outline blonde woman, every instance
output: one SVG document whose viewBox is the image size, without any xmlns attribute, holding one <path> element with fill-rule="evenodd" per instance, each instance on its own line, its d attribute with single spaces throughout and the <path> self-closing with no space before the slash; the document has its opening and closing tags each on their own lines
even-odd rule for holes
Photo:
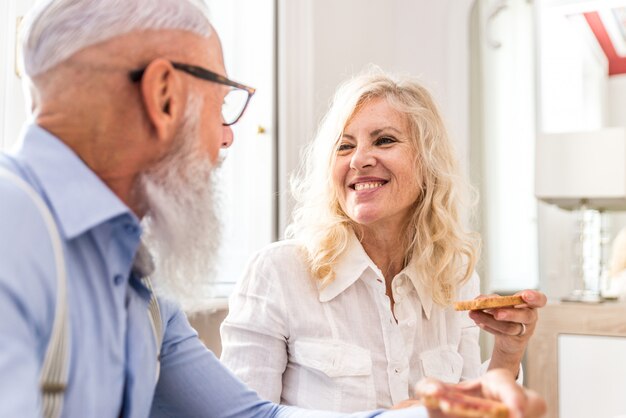
<svg viewBox="0 0 626 418">
<path fill-rule="evenodd" d="M 522 292 L 529 306 L 469 314 L 456 312 L 449 306 L 453 300 L 475 298 L 479 293 L 479 280 L 473 270 L 478 256 L 477 236 L 464 230 L 459 213 L 463 181 L 458 175 L 454 154 L 441 117 L 429 93 L 413 79 L 395 79 L 375 69 L 347 81 L 339 90 L 310 148 L 304 168 L 294 188 L 298 205 L 288 234 L 292 239 L 275 243 L 255 255 L 230 300 L 230 312 L 222 326 L 223 362 L 263 397 L 273 401 L 309 408 L 349 411 L 391 406 L 409 398 L 414 384 L 426 376 L 452 383 L 479 376 L 488 368 L 503 367 L 518 375 L 520 362 L 537 320 L 535 308 L 545 304 L 545 296 L 532 290 Z M 493 358 L 481 367 L 476 324 L 496 335 Z"/>
</svg>

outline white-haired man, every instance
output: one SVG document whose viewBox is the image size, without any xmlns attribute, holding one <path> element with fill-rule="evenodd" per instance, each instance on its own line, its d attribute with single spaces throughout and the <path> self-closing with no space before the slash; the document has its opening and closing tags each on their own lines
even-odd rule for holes
<svg viewBox="0 0 626 418">
<path fill-rule="evenodd" d="M 225 369 L 201 343 L 172 298 L 190 299 L 211 273 L 218 229 L 212 192 L 212 169 L 218 162 L 220 149 L 230 146 L 234 138 L 230 127 L 243 113 L 254 90 L 226 78 L 220 42 L 210 25 L 204 5 L 198 0 L 46 0 L 35 7 L 26 18 L 23 39 L 24 66 L 30 85 L 33 115 L 17 150 L 0 158 L 0 416 L 5 417 L 254 417 L 336 417 L 344 414 L 300 410 L 263 401 Z M 526 401 L 526 394 L 505 374 L 490 375 L 497 384 L 484 380 L 485 390 L 496 390 L 517 411 L 525 408 L 530 418 L 540 403 Z M 371 411 L 350 416 L 420 417 L 427 413 L 421 407 L 392 411 Z M 170 298 L 154 297 L 148 276 L 153 277 L 158 292 Z"/>
</svg>

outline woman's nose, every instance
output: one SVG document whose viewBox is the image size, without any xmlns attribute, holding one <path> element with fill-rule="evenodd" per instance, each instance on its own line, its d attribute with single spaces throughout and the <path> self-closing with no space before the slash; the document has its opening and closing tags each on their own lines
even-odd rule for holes
<svg viewBox="0 0 626 418">
<path fill-rule="evenodd" d="M 357 145 L 350 161 L 350 168 L 352 169 L 359 170 L 368 167 L 373 167 L 376 163 L 376 159 L 374 154 L 369 147 L 358 147 Z"/>
</svg>

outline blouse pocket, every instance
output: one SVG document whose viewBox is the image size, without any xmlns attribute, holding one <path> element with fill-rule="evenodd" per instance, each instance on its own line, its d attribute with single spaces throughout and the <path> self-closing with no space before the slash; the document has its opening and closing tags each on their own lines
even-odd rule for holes
<svg viewBox="0 0 626 418">
<path fill-rule="evenodd" d="M 448 383 L 458 383 L 461 377 L 464 361 L 462 356 L 451 346 L 444 346 L 420 353 L 420 358 L 424 377 L 432 377 Z"/>
<path fill-rule="evenodd" d="M 342 412 L 369 409 L 374 409 L 376 405 L 376 396 L 372 373 L 372 362 L 369 350 L 359 346 L 335 340 L 311 339 L 301 339 L 294 342 L 293 351 L 293 357 L 290 363 L 300 369 L 298 382 L 297 397 L 294 403 L 301 407 L 332 410 Z"/>
<path fill-rule="evenodd" d="M 343 376 L 366 376 L 371 374 L 372 368 L 372 364 L 369 351 L 361 347 L 340 341 L 316 340 L 306 339 L 308 340 L 296 340 L 294 347 L 294 358 L 296 362 L 302 365 L 322 372 L 331 378 Z"/>
</svg>

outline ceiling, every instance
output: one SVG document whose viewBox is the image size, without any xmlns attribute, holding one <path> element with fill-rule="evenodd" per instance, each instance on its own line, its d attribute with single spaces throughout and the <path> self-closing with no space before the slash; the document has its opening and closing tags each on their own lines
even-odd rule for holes
<svg viewBox="0 0 626 418">
<path fill-rule="evenodd" d="M 626 7 L 615 7 L 611 8 L 607 8 L 596 11 L 586 12 L 582 14 L 596 38 L 608 60 L 609 66 L 609 76 L 626 73 Z"/>
</svg>

